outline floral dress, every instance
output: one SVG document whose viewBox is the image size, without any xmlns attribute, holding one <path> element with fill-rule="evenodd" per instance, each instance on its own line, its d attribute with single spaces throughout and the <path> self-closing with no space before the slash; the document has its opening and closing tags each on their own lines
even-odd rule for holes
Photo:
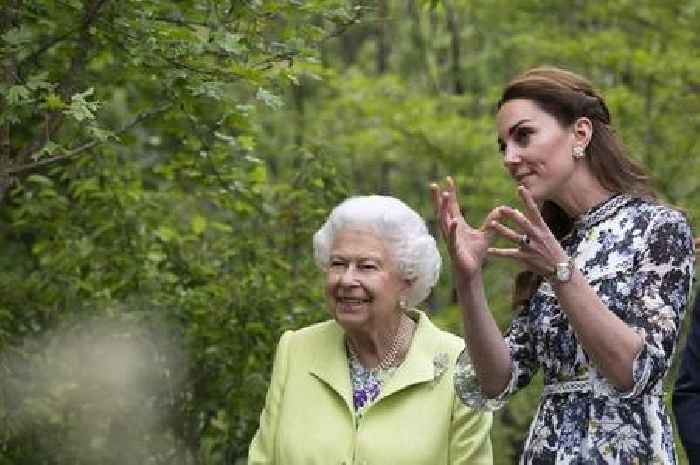
<svg viewBox="0 0 700 465">
<path fill-rule="evenodd" d="M 353 356 L 349 354 L 348 361 L 350 372 L 350 377 L 353 390 L 353 404 L 356 418 L 361 418 L 365 410 L 376 401 L 381 393 L 385 383 L 395 372 L 397 368 L 395 366 L 384 369 L 370 369 L 366 368 Z"/>
<path fill-rule="evenodd" d="M 692 283 L 694 262 L 692 233 L 684 216 L 676 210 L 644 200 L 617 194 L 589 211 L 575 222 L 572 232 L 562 240 L 562 245 L 607 307 L 643 337 L 644 344 L 633 365 L 633 387 L 627 392 L 620 392 L 601 375 L 578 340 L 549 283 L 544 280 L 531 299 L 527 308 L 515 317 L 504 338 L 512 356 L 512 371 L 510 383 L 500 395 L 492 399 L 482 397 L 466 352 L 462 352 L 456 367 L 455 384 L 458 395 L 469 406 L 493 410 L 503 405 L 507 397 L 527 384 L 539 367 L 543 370 L 545 386 L 536 415 L 531 424 L 520 464 L 676 464 L 671 426 L 662 397 L 662 381 L 669 368 Z"/>
</svg>

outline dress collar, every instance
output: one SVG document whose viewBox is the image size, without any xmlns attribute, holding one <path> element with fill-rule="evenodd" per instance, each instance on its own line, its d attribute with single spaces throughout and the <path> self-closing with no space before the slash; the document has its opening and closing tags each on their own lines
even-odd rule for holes
<svg viewBox="0 0 700 465">
<path fill-rule="evenodd" d="M 576 230 L 587 230 L 599 223 L 607 219 L 616 214 L 618 210 L 629 203 L 633 198 L 626 194 L 621 193 L 617 193 L 591 208 L 574 220 L 573 229 Z"/>
</svg>

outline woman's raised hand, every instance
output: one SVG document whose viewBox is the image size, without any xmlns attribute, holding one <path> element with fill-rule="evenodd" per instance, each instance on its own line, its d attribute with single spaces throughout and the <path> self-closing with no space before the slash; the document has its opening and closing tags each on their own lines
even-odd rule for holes
<svg viewBox="0 0 700 465">
<path fill-rule="evenodd" d="M 551 275 L 557 264 L 568 260 L 566 253 L 545 222 L 530 191 L 526 187 L 520 186 L 518 192 L 525 206 L 524 213 L 510 207 L 504 206 L 495 208 L 489 215 L 487 219 L 486 229 L 494 232 L 504 238 L 516 244 L 517 248 L 488 248 L 488 255 L 503 257 L 516 260 L 527 269 L 543 276 Z M 510 220 L 514 224 L 514 229 L 504 225 L 502 220 Z"/>
<path fill-rule="evenodd" d="M 468 277 L 479 273 L 487 254 L 491 232 L 484 228 L 476 229 L 470 226 L 461 214 L 457 198 L 455 185 L 452 177 L 447 177 L 446 187 L 442 187 L 434 183 L 430 185 L 432 194 L 434 209 L 440 226 L 441 232 L 448 246 L 448 250 L 456 270 Z"/>
</svg>

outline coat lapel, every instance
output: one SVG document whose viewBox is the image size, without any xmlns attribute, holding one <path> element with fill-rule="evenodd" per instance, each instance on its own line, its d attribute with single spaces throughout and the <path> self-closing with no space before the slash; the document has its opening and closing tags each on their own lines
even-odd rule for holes
<svg viewBox="0 0 700 465">
<path fill-rule="evenodd" d="M 344 340 L 344 334 L 341 328 L 336 324 L 331 324 L 325 333 L 323 342 L 316 347 L 321 348 L 315 356 L 310 370 L 310 374 L 336 392 L 339 397 L 343 399 L 350 411 L 353 411 L 352 394 L 352 389 L 350 380 L 348 360 Z"/>
<path fill-rule="evenodd" d="M 436 328 L 423 312 L 415 311 L 411 313 L 418 316 L 418 323 L 411 346 L 404 362 L 387 382 L 380 396 L 380 400 L 402 390 L 403 389 L 412 385 L 432 381 L 435 375 L 434 359 L 437 355 L 435 335 Z"/>
<path fill-rule="evenodd" d="M 384 387 L 377 402 L 412 385 L 433 381 L 436 374 L 436 357 L 447 354 L 440 354 L 438 350 L 439 336 L 438 330 L 424 313 L 419 311 L 411 311 L 412 315 L 418 317 L 418 325 L 408 354 L 404 362 L 387 382 Z M 324 335 L 324 341 L 317 346 L 322 348 L 315 356 L 310 370 L 310 374 L 336 392 L 339 397 L 343 399 L 350 411 L 354 411 L 352 399 L 352 388 L 351 384 L 343 331 L 337 324 L 330 325 Z"/>
</svg>

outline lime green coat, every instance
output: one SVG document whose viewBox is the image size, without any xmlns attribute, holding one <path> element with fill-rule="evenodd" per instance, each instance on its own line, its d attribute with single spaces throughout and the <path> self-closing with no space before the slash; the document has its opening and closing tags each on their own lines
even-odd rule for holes
<svg viewBox="0 0 700 465">
<path fill-rule="evenodd" d="M 432 324 L 424 313 L 415 311 L 418 323 L 410 350 L 403 363 L 386 383 L 380 396 L 357 423 L 354 418 L 351 385 L 343 331 L 335 321 L 328 321 L 296 331 L 288 331 L 281 337 L 275 358 L 272 376 L 258 430 L 250 446 L 248 465 L 334 465 L 338 464 L 379 465 L 452 465 L 461 464 L 492 465 L 492 454 L 489 433 L 492 420 L 490 414 L 472 410 L 462 404 L 454 394 L 453 379 L 455 361 L 464 344 L 460 338 L 440 330 Z"/>
</svg>

